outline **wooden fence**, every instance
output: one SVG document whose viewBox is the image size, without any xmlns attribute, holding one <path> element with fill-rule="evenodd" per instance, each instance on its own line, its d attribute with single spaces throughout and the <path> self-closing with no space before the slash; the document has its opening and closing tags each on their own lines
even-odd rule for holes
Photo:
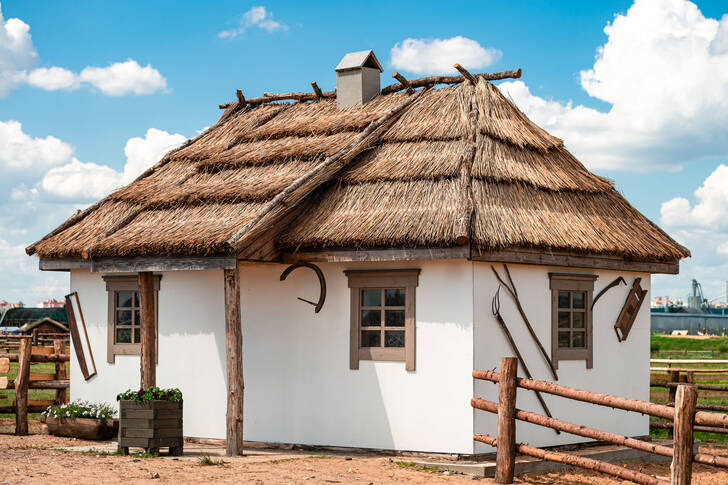
<svg viewBox="0 0 728 485">
<path fill-rule="evenodd" d="M 71 385 L 67 374 L 66 363 L 71 359 L 66 350 L 65 340 L 55 340 L 53 346 L 32 346 L 32 337 L 17 337 L 17 353 L 0 353 L 0 373 L 8 373 L 10 369 L 10 362 L 18 362 L 16 378 L 10 381 L 8 377 L 0 377 L 0 389 L 15 389 L 15 398 L 11 406 L 0 406 L 0 413 L 14 413 L 16 417 L 15 435 L 28 435 L 28 412 L 42 412 L 50 405 L 63 403 L 67 401 L 67 391 Z M 28 389 L 55 389 L 55 400 L 28 400 Z M 40 363 L 55 363 L 55 369 L 53 373 L 47 373 L 33 372 L 33 364 Z"/>
<path fill-rule="evenodd" d="M 696 410 L 697 388 L 690 384 L 681 384 L 677 387 L 675 407 L 577 389 L 549 382 L 517 377 L 517 359 L 504 357 L 501 361 L 501 372 L 476 370 L 472 373 L 474 378 L 498 383 L 498 403 L 477 398 L 471 399 L 471 405 L 477 409 L 498 414 L 497 439 L 488 435 L 474 434 L 476 440 L 496 447 L 496 483 L 513 483 L 516 451 L 525 455 L 593 470 L 644 485 L 659 485 L 669 483 L 656 477 L 617 465 L 566 453 L 543 450 L 516 443 L 515 430 L 515 419 L 580 436 L 631 448 L 654 454 L 672 457 L 671 485 L 688 485 L 692 477 L 692 462 L 728 468 L 728 458 L 693 452 L 693 431 L 702 426 L 728 429 L 728 414 L 719 414 Z M 587 427 L 516 408 L 516 391 L 518 387 L 588 403 L 639 413 L 670 420 L 674 431 L 673 448 Z"/>
</svg>

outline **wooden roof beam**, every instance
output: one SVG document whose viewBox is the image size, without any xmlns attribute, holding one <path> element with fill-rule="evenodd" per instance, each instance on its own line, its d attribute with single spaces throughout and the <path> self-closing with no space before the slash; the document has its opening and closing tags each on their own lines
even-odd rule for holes
<svg viewBox="0 0 728 485">
<path fill-rule="evenodd" d="M 397 72 L 396 72 L 391 76 L 396 79 L 404 86 L 406 90 L 409 95 L 413 94 L 415 92 L 409 82 L 404 76 Z"/>
<path fill-rule="evenodd" d="M 463 76 L 465 78 L 473 85 L 477 84 L 477 80 L 475 78 L 470 72 L 460 65 L 461 64 L 456 63 L 453 67 L 459 71 Z"/>
<path fill-rule="evenodd" d="M 466 78 L 461 75 L 459 76 L 432 76 L 409 80 L 409 83 L 412 88 L 416 88 L 424 86 L 432 86 L 438 84 L 455 84 L 462 83 Z M 493 73 L 481 73 L 471 75 L 477 79 L 484 79 L 487 81 L 492 81 L 512 78 L 516 79 L 521 77 L 522 72 L 521 69 L 512 70 Z M 381 90 L 382 95 L 393 93 L 406 89 L 402 83 L 398 83 L 386 87 Z"/>
<path fill-rule="evenodd" d="M 315 94 L 316 94 L 316 100 L 319 101 L 323 96 L 324 98 L 323 93 L 315 81 L 314 80 L 311 84 Z"/>
</svg>

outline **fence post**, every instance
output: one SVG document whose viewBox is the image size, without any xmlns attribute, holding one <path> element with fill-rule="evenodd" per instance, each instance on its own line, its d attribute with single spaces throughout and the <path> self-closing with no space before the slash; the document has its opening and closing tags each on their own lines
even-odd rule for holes
<svg viewBox="0 0 728 485">
<path fill-rule="evenodd" d="M 61 361 L 55 363 L 55 379 L 60 380 L 67 379 L 66 362 Z M 61 339 L 53 340 L 54 354 L 61 355 L 66 353 L 66 348 L 65 341 Z M 56 389 L 55 404 L 64 404 L 67 400 L 67 393 L 66 389 Z"/>
<path fill-rule="evenodd" d="M 696 386 L 692 385 L 680 385 L 677 390 L 675 408 L 673 454 L 673 460 L 671 466 L 671 485 L 689 485 L 691 481 L 693 454 L 693 426 L 698 395 Z"/>
<path fill-rule="evenodd" d="M 498 388 L 497 442 L 496 465 L 495 479 L 496 483 L 509 484 L 513 483 L 516 451 L 515 432 L 515 425 L 516 393 L 517 387 L 516 383 L 518 362 L 516 358 L 510 357 L 503 357 L 500 363 L 500 377 Z"/>
<path fill-rule="evenodd" d="M 15 400 L 16 422 L 15 435 L 28 435 L 28 422 L 27 418 L 28 410 L 28 387 L 30 376 L 30 366 L 32 350 L 32 344 L 31 337 L 23 337 L 19 339 L 18 360 L 18 366 L 17 375 L 15 379 Z"/>
<path fill-rule="evenodd" d="M 679 383 L 680 377 L 680 371 L 668 371 L 668 381 L 671 383 Z M 675 404 L 675 399 L 677 388 L 675 387 L 668 387 L 668 398 L 667 402 Z M 674 435 L 672 428 L 668 430 L 668 438 L 672 439 Z"/>
</svg>

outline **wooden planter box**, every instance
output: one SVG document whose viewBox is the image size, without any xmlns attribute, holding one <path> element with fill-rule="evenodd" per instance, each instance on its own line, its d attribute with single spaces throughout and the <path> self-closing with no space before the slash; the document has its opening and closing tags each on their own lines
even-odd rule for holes
<svg viewBox="0 0 728 485">
<path fill-rule="evenodd" d="M 103 419 L 87 418 L 64 418 L 42 417 L 41 421 L 47 425 L 49 434 L 59 436 L 71 437 L 80 439 L 89 440 L 105 441 L 113 439 L 118 434 L 119 426 L 118 420 L 112 419 L 107 420 Z"/>
<path fill-rule="evenodd" d="M 183 437 L 182 402 L 160 401 L 139 402 L 120 400 L 119 449 L 123 455 L 129 455 L 129 447 L 138 447 L 143 448 L 149 453 L 158 453 L 160 448 L 169 446 L 169 454 L 176 456 L 181 456 L 183 452 Z"/>
</svg>

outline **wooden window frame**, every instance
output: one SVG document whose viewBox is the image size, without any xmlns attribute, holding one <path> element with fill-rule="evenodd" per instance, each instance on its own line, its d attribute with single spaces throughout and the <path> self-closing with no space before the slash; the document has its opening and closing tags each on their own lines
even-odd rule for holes
<svg viewBox="0 0 728 485">
<path fill-rule="evenodd" d="M 106 284 L 106 290 L 108 295 L 107 340 L 107 363 L 115 363 L 115 355 L 141 355 L 141 343 L 116 343 L 115 340 L 116 331 L 115 327 L 116 317 L 116 294 L 119 292 L 140 292 L 138 277 L 129 275 L 119 276 L 116 275 L 112 276 L 102 276 Z M 160 287 L 161 275 L 154 275 L 154 295 L 155 327 L 157 347 L 155 354 L 158 363 L 158 295 Z"/>
<path fill-rule="evenodd" d="M 410 371 L 415 371 L 416 343 L 416 288 L 418 284 L 420 268 L 413 269 L 377 270 L 348 270 L 344 272 L 348 278 L 348 284 L 350 291 L 350 369 L 355 370 L 359 369 L 359 361 L 364 360 L 405 362 L 405 370 Z M 389 288 L 405 288 L 405 294 L 405 347 L 375 348 L 361 347 L 361 290 L 370 288 L 384 289 Z M 382 309 L 386 303 L 382 301 Z"/>
<path fill-rule="evenodd" d="M 592 307 L 594 282 L 599 276 L 591 274 L 563 273 L 549 273 L 550 287 L 552 295 L 551 328 L 551 352 L 553 364 L 557 369 L 559 360 L 585 360 L 587 369 L 593 368 L 593 320 Z M 582 348 L 559 348 L 558 343 L 558 295 L 559 291 L 578 292 L 586 292 L 585 309 L 586 346 Z"/>
</svg>

